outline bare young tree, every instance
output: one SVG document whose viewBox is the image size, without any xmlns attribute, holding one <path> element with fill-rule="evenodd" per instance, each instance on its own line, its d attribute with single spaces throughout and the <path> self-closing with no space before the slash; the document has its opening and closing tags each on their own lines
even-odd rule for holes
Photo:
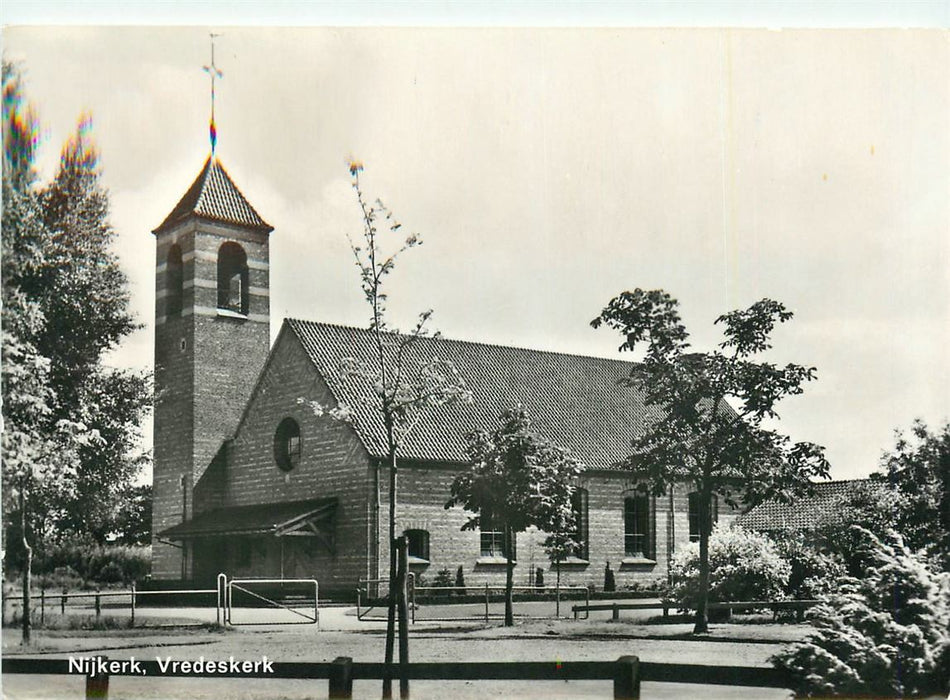
<svg viewBox="0 0 950 700">
<path fill-rule="evenodd" d="M 388 610 L 385 662 L 389 671 L 383 681 L 383 697 L 391 697 L 396 614 L 399 618 L 399 660 L 401 666 L 409 662 L 408 635 L 408 606 L 405 593 L 405 579 L 408 572 L 400 570 L 397 554 L 396 528 L 399 460 L 400 449 L 425 412 L 455 402 L 471 402 L 471 394 L 453 363 L 435 356 L 426 340 L 438 337 L 438 333 L 430 333 L 427 327 L 432 315 L 432 310 L 423 311 L 410 331 L 402 333 L 388 322 L 384 282 L 392 271 L 399 255 L 422 244 L 421 238 L 413 233 L 404 238 L 399 237 L 400 224 L 394 219 L 391 211 L 378 199 L 371 203 L 367 201 L 360 184 L 361 162 L 350 161 L 349 170 L 362 214 L 362 236 L 359 242 L 350 239 L 350 246 L 360 273 L 360 282 L 364 297 L 371 310 L 369 331 L 374 345 L 371 360 L 345 358 L 340 369 L 343 381 L 353 381 L 373 388 L 364 401 L 379 413 L 385 430 L 386 450 L 385 467 L 389 477 L 389 512 L 388 516 L 389 572 Z M 393 252 L 383 251 L 379 227 L 399 238 L 400 244 Z M 340 406 L 330 411 L 315 405 L 317 413 L 330 413 L 339 419 L 348 420 L 354 407 Z M 400 695 L 408 697 L 408 679 L 401 673 Z"/>
</svg>

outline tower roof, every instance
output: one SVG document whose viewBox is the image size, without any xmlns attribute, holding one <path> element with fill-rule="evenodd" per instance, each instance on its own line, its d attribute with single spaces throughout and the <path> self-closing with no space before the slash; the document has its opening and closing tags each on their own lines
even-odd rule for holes
<svg viewBox="0 0 950 700">
<path fill-rule="evenodd" d="M 209 156 L 201 171 L 186 193 L 167 217 L 152 233 L 158 233 L 191 216 L 237 225 L 269 232 L 274 228 L 265 222 L 237 188 L 218 159 Z"/>
</svg>

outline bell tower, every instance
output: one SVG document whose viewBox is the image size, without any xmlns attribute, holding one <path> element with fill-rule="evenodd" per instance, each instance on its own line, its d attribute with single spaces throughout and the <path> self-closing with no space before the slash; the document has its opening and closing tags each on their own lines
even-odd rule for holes
<svg viewBox="0 0 950 700">
<path fill-rule="evenodd" d="M 157 579 L 191 579 L 192 569 L 189 543 L 182 547 L 158 540 L 155 534 L 192 517 L 194 486 L 222 444 L 235 429 L 269 350 L 269 237 L 273 228 L 265 222 L 243 196 L 216 157 L 210 156 L 196 179 L 166 219 L 153 232 L 156 239 L 155 382 L 153 473 L 152 576 Z"/>
</svg>

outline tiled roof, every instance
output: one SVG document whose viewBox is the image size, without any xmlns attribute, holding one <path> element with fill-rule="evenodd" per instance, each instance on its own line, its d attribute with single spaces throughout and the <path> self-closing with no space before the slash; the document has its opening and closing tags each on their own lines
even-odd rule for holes
<svg viewBox="0 0 950 700">
<path fill-rule="evenodd" d="M 190 520 L 178 524 L 159 533 L 162 538 L 176 540 L 205 536 L 236 534 L 262 534 L 279 535 L 286 526 L 302 519 L 322 520 L 331 517 L 337 505 L 337 498 L 326 498 L 301 501 L 222 508 L 200 513 Z"/>
<path fill-rule="evenodd" d="M 644 406 L 641 395 L 633 388 L 617 386 L 617 381 L 629 375 L 632 363 L 614 360 L 428 337 L 415 342 L 407 361 L 436 358 L 452 362 L 474 396 L 471 404 L 457 403 L 424 411 L 421 418 L 399 450 L 403 459 L 460 463 L 465 462 L 465 435 L 476 429 L 493 429 L 503 411 L 522 402 L 530 413 L 536 432 L 569 451 L 588 468 L 610 468 L 630 454 L 632 439 L 642 431 L 646 417 L 656 412 Z M 298 338 L 339 403 L 354 410 L 354 428 L 371 456 L 385 457 L 385 430 L 379 412 L 372 404 L 373 392 L 368 382 L 341 378 L 340 366 L 345 357 L 376 364 L 370 330 L 290 319 L 285 322 Z"/>
<path fill-rule="evenodd" d="M 844 500 L 857 490 L 875 483 L 867 479 L 820 482 L 814 484 L 814 493 L 810 496 L 801 497 L 789 504 L 773 501 L 761 503 L 737 519 L 737 524 L 748 529 L 763 531 L 790 530 L 804 530 L 812 528 L 820 519 L 826 521 L 834 519 L 836 515 L 841 513 L 840 507 Z"/>
<path fill-rule="evenodd" d="M 185 194 L 172 211 L 154 232 L 159 232 L 186 218 L 193 216 L 268 231 L 274 228 L 266 223 L 244 197 L 231 179 L 218 159 L 209 157 L 198 176 Z"/>
</svg>

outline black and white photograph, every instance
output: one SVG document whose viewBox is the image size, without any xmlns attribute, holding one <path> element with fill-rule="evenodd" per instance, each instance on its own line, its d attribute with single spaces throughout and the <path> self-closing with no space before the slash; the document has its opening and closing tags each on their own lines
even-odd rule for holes
<svg viewBox="0 0 950 700">
<path fill-rule="evenodd" d="M 890 21 L 744 21 L 700 15 L 669 23 L 591 14 L 520 14 L 501 4 L 488 19 L 386 15 L 209 19 L 10 22 L 3 27 L 2 312 L 2 695 L 10 700 L 57 698 L 635 698 L 948 697 L 950 689 L 950 58 L 946 2 L 912 4 Z"/>
</svg>

